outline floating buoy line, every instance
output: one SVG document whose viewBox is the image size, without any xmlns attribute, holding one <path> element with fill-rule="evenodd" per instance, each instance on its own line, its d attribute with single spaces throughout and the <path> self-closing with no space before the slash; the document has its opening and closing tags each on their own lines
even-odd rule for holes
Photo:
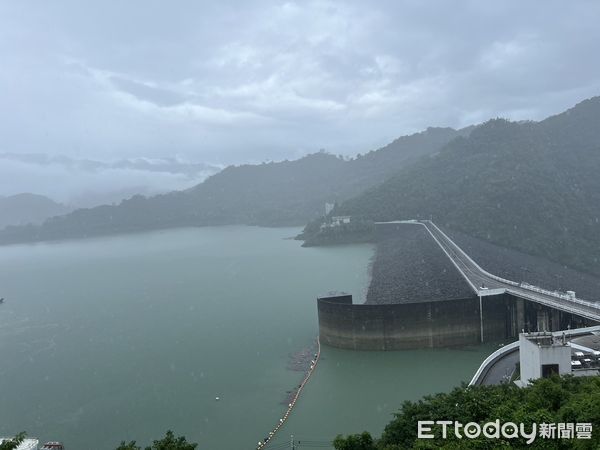
<svg viewBox="0 0 600 450">
<path fill-rule="evenodd" d="M 314 355 L 314 359 L 311 360 L 310 367 L 301 383 L 300 383 L 296 392 L 289 404 L 287 409 L 276 425 L 263 440 L 258 442 L 256 449 L 261 450 L 265 448 L 268 444 L 271 441 L 287 420 L 297 401 L 304 387 L 310 378 L 316 367 L 320 357 L 320 342 L 317 336 L 317 350 Z"/>
</svg>

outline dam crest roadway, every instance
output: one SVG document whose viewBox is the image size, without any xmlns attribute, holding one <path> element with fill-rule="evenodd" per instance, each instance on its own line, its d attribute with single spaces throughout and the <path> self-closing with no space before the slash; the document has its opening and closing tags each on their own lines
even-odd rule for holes
<svg viewBox="0 0 600 450">
<path fill-rule="evenodd" d="M 594 321 L 600 322 L 600 304 L 575 297 L 566 293 L 546 290 L 539 287 L 502 278 L 488 272 L 481 267 L 434 223 L 429 220 L 402 220 L 404 221 L 376 222 L 376 225 L 393 224 L 411 224 L 424 227 L 450 260 L 477 296 L 481 299 L 482 297 L 506 294 L 576 315 Z"/>
</svg>

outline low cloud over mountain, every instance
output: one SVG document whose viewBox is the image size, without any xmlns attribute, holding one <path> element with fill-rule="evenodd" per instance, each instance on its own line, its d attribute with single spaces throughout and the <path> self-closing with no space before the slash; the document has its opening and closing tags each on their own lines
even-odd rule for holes
<svg viewBox="0 0 600 450">
<path fill-rule="evenodd" d="M 42 194 L 62 203 L 77 206 L 89 207 L 100 204 L 117 202 L 134 194 L 143 194 L 147 195 L 188 188 L 197 184 L 221 169 L 217 166 L 201 163 L 187 161 L 179 158 L 135 158 L 110 161 L 102 161 L 87 159 L 76 159 L 64 156 L 51 156 L 44 154 L 26 154 L 0 153 L 0 195 L 13 195 L 25 192 Z"/>
</svg>

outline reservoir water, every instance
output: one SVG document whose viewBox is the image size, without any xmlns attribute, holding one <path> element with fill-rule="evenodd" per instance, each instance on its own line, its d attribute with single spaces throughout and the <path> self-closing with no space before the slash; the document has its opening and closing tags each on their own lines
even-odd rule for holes
<svg viewBox="0 0 600 450">
<path fill-rule="evenodd" d="M 136 440 L 143 446 L 162 436 L 168 428 L 199 444 L 199 450 L 250 450 L 272 428 L 284 410 L 285 394 L 299 382 L 303 374 L 287 369 L 291 354 L 310 346 L 317 334 L 316 295 L 335 289 L 344 290 L 361 299 L 368 284 L 368 266 L 374 248 L 367 244 L 322 248 L 300 248 L 300 242 L 285 238 L 298 234 L 298 228 L 217 227 L 179 229 L 140 234 L 43 244 L 0 247 L 0 296 L 7 300 L 0 308 L 0 435 L 12 435 L 22 430 L 43 440 L 62 440 L 69 450 L 113 450 L 121 440 Z M 280 437 L 280 442 L 289 441 L 290 433 L 320 442 L 338 434 L 368 430 L 378 435 L 403 401 L 450 388 L 469 378 L 491 348 L 481 346 L 473 349 L 382 353 L 352 352 L 323 348 L 322 359 Z"/>
</svg>

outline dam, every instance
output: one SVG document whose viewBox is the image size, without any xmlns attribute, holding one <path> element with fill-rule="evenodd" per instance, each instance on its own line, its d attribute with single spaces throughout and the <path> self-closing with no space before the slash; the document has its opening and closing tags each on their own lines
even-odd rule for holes
<svg viewBox="0 0 600 450">
<path fill-rule="evenodd" d="M 600 324 L 600 304 L 577 298 L 574 292 L 569 294 L 543 289 L 529 284 L 501 278 L 484 270 L 440 229 L 430 221 L 398 221 L 377 224 L 377 239 L 383 252 L 396 239 L 411 239 L 417 252 L 414 265 L 423 269 L 409 276 L 419 281 L 411 288 L 399 285 L 400 281 L 386 279 L 395 277 L 398 271 L 392 269 L 378 281 L 383 287 L 370 288 L 366 304 L 354 304 L 351 296 L 344 293 L 333 293 L 321 296 L 317 300 L 320 340 L 322 344 L 340 348 L 359 350 L 391 350 L 461 346 L 493 341 L 501 341 L 517 337 L 521 331 L 551 331 L 584 327 Z"/>
</svg>

